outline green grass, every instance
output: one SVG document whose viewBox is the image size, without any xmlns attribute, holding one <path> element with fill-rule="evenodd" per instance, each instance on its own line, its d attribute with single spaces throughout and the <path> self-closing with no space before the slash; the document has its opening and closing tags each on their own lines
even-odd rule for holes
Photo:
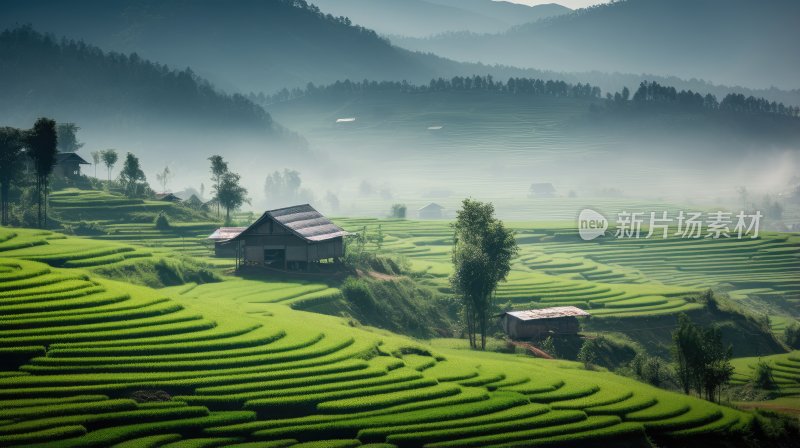
<svg viewBox="0 0 800 448">
<path fill-rule="evenodd" d="M 502 444 L 562 443 L 620 437 L 640 437 L 642 432 L 659 437 L 692 437 L 701 433 L 725 434 L 749 419 L 747 414 L 654 388 L 605 372 L 584 371 L 578 364 L 502 354 L 469 352 L 442 344 L 436 346 L 373 328 L 352 326 L 344 319 L 296 310 L 296 303 L 333 293 L 324 284 L 235 280 L 157 290 L 102 278 L 84 269 L 33 261 L 18 253 L 0 260 L 0 298 L 0 346 L 24 354 L 20 366 L 11 366 L 0 378 L 0 444 L 56 447 L 121 446 L 255 446 L 357 446 L 371 442 L 379 446 L 425 443 L 434 446 L 484 446 Z M 584 280 L 549 278 L 544 274 L 515 283 L 520 290 L 542 283 L 558 288 L 559 283 L 597 297 L 616 291 L 616 285 L 585 288 Z M 30 249 L 47 248 L 50 236 L 70 247 L 92 251 L 96 242 L 31 231 L 14 231 L 46 242 Z M 170 403 L 138 404 L 129 395 L 138 390 L 163 390 L 173 397 Z M 430 230 L 426 244 L 433 245 L 447 234 L 445 227 Z M 647 285 L 631 284 L 622 294 L 634 294 Z"/>
</svg>

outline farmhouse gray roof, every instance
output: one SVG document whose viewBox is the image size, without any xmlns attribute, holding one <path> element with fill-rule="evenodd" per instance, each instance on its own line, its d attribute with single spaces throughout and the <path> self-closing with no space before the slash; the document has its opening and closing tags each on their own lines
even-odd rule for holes
<svg viewBox="0 0 800 448">
<path fill-rule="evenodd" d="M 254 230 L 264 221 L 270 218 L 296 235 L 310 242 L 314 242 L 323 241 L 348 235 L 349 233 L 334 224 L 328 219 L 308 204 L 304 204 L 267 211 L 257 220 L 233 239 L 237 239 L 242 236 Z"/>
<path fill-rule="evenodd" d="M 219 241 L 228 240 L 233 238 L 237 236 L 244 231 L 247 227 L 222 227 L 215 230 L 207 239 Z"/>
<path fill-rule="evenodd" d="M 572 306 L 563 306 L 559 307 L 556 307 L 518 311 L 510 311 L 503 314 L 509 315 L 523 321 L 558 318 L 569 317 L 574 317 L 589 316 L 590 314 L 579 308 Z"/>
<path fill-rule="evenodd" d="M 420 211 L 430 209 L 444 209 L 444 207 L 436 203 L 430 203 L 426 205 L 425 206 L 418 209 Z"/>
</svg>

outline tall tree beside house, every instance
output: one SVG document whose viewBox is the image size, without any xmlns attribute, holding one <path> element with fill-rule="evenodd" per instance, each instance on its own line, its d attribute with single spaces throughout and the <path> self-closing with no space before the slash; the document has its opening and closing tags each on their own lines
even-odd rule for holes
<svg viewBox="0 0 800 448">
<path fill-rule="evenodd" d="M 247 196 L 247 190 L 239 184 L 240 178 L 238 174 L 228 171 L 221 175 L 218 186 L 215 190 L 215 196 L 218 204 L 226 209 L 226 223 L 230 223 L 230 212 L 239 208 L 245 203 L 249 203 Z"/>
<path fill-rule="evenodd" d="M 102 151 L 101 152 L 101 157 L 104 163 L 107 168 L 108 181 L 111 182 L 111 173 L 115 164 L 118 160 L 118 154 L 116 150 L 112 149 L 107 149 Z"/>
<path fill-rule="evenodd" d="M 27 132 L 27 142 L 28 154 L 32 161 L 36 176 L 35 188 L 38 207 L 37 214 L 37 225 L 41 228 L 46 226 L 47 201 L 49 177 L 53 170 L 56 158 L 58 141 L 57 140 L 56 122 L 51 119 L 42 117 L 36 121 L 33 128 Z"/>
<path fill-rule="evenodd" d="M 228 165 L 220 155 L 213 155 L 208 158 L 211 164 L 210 171 L 211 169 L 212 188 L 215 192 L 219 192 L 221 180 L 223 175 L 228 172 Z M 217 215 L 219 218 L 220 209 L 220 205 L 216 197 L 214 198 L 217 209 Z"/>
<path fill-rule="evenodd" d="M 123 187 L 126 195 L 131 198 L 141 196 L 143 197 L 146 177 L 141 168 L 139 159 L 136 156 L 129 152 L 126 156 L 124 164 L 119 176 L 119 180 Z"/>
<path fill-rule="evenodd" d="M 90 153 L 92 158 L 95 174 L 94 172 L 94 177 L 97 178 L 97 167 L 99 164 L 101 160 L 101 152 L 99 151 L 94 151 Z"/>
<path fill-rule="evenodd" d="M 462 308 L 468 332 L 471 348 L 485 349 L 490 315 L 492 311 L 495 290 L 500 282 L 505 280 L 511 268 L 511 261 L 519 250 L 512 230 L 505 228 L 503 222 L 495 218 L 493 205 L 465 198 L 454 222 L 454 243 L 452 255 L 454 271 L 450 278 L 450 283 L 462 302 Z"/>
<path fill-rule="evenodd" d="M 19 129 L 8 127 L 0 127 L 0 222 L 3 226 L 8 225 L 9 217 L 9 200 L 10 184 L 20 169 L 24 152 L 24 144 L 23 133 Z"/>
<path fill-rule="evenodd" d="M 80 128 L 74 123 L 61 123 L 57 125 L 58 149 L 59 152 L 76 152 L 85 145 L 77 140 L 77 133 Z"/>
</svg>

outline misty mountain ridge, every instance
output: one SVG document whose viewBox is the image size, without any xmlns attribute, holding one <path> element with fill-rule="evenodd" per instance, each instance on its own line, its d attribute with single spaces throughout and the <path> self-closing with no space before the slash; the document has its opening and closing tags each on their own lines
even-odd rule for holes
<svg viewBox="0 0 800 448">
<path fill-rule="evenodd" d="M 467 31 L 479 33 L 496 33 L 505 31 L 514 26 L 570 12 L 570 9 L 556 4 L 545 4 L 532 7 L 514 3 L 489 0 L 315 0 L 312 2 L 326 12 L 350 18 L 353 22 L 375 30 L 380 34 L 417 37 L 426 37 L 454 31 Z"/>
<path fill-rule="evenodd" d="M 764 88 L 774 86 L 785 89 L 798 89 L 797 74 L 800 70 L 800 58 L 785 58 L 796 53 L 795 43 L 800 41 L 800 2 L 792 0 L 769 0 L 761 2 L 741 0 L 626 0 L 593 7 L 519 26 L 498 34 L 459 33 L 442 35 L 428 39 L 393 38 L 394 43 L 413 50 L 434 52 L 439 55 L 461 61 L 505 64 L 520 67 L 546 67 L 551 70 L 574 72 L 598 70 L 605 72 L 652 73 L 664 76 L 674 75 L 685 79 L 700 78 L 719 84 Z"/>
<path fill-rule="evenodd" d="M 190 67 L 228 92 L 274 91 L 284 87 L 302 86 L 309 82 L 324 83 L 346 78 L 359 79 L 363 78 L 426 81 L 433 77 L 460 71 L 460 64 L 431 55 L 423 55 L 395 47 L 371 30 L 351 24 L 349 19 L 327 15 L 303 0 L 240 0 L 234 3 L 222 0 L 137 0 L 64 2 L 57 0 L 11 0 L 0 3 L 0 28 L 29 23 L 40 30 L 86 41 L 105 49 L 128 53 L 135 52 L 145 58 L 180 67 Z"/>
</svg>

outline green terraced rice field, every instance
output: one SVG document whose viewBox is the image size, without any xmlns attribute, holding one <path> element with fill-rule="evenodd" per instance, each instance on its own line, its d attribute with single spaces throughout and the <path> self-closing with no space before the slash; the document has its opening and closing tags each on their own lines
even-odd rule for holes
<svg viewBox="0 0 800 448">
<path fill-rule="evenodd" d="M 302 298 L 337 294 L 322 284 L 228 280 L 222 283 L 157 290 L 104 279 L 65 264 L 26 256 L 25 248 L 8 249 L 15 257 L 0 256 L 0 352 L 5 363 L 0 374 L 0 445 L 56 447 L 118 446 L 123 447 L 236 447 L 453 447 L 518 446 L 641 438 L 645 435 L 661 440 L 722 433 L 734 436 L 750 419 L 749 414 L 655 388 L 605 372 L 586 371 L 574 363 L 491 353 L 466 353 L 375 330 L 352 327 L 343 319 L 297 310 Z M 30 246 L 31 251 L 58 242 L 90 252 L 108 243 L 20 230 L 15 236 L 3 232 L 6 243 L 23 238 L 44 243 Z M 163 390 L 172 396 L 171 402 L 139 403 L 131 399 L 132 391 Z M 618 290 L 588 290 L 598 300 Z M 654 306 L 648 298 L 640 306 Z"/>
<path fill-rule="evenodd" d="M 720 287 L 737 300 L 748 300 L 752 297 L 762 297 L 768 301 L 778 298 L 792 305 L 794 310 L 769 309 L 774 332 L 781 332 L 800 312 L 800 281 L 796 275 L 800 270 L 800 234 L 763 232 L 758 239 L 708 239 L 692 240 L 673 237 L 665 239 L 617 239 L 606 237 L 587 242 L 580 239 L 572 222 L 510 222 L 509 226 L 517 231 L 520 253 L 507 282 L 501 284 L 496 295 L 498 305 L 514 309 L 525 309 L 564 305 L 573 305 L 586 309 L 595 317 L 642 317 L 683 312 L 703 307 L 691 299 L 707 288 Z M 450 251 L 452 232 L 447 221 L 424 221 L 348 218 L 337 221 L 348 230 L 373 229 L 380 225 L 386 236 L 383 251 L 407 257 L 413 269 L 428 274 L 427 284 L 448 292 L 447 276 L 450 272 Z"/>
</svg>

